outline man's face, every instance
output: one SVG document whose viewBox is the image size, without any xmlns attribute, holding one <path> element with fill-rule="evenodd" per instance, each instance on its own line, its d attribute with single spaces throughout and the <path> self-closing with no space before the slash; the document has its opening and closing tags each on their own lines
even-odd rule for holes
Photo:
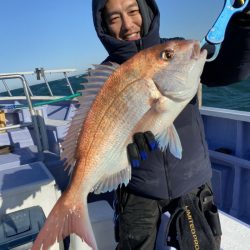
<svg viewBox="0 0 250 250">
<path fill-rule="evenodd" d="M 137 40 L 141 38 L 140 31 L 141 33 L 142 19 L 138 5 L 136 0 L 107 0 L 104 10 L 104 16 L 106 24 L 110 34 L 117 39 L 122 40 L 130 41 Z"/>
</svg>

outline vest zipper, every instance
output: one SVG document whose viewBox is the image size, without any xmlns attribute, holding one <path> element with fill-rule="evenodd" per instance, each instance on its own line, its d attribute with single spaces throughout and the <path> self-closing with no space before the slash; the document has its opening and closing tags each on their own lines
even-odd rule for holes
<svg viewBox="0 0 250 250">
<path fill-rule="evenodd" d="M 164 168 L 166 180 L 167 187 L 169 196 L 170 201 L 172 198 L 172 192 L 171 194 L 169 179 L 168 170 L 167 155 L 166 150 L 164 150 L 163 154 Z"/>
</svg>

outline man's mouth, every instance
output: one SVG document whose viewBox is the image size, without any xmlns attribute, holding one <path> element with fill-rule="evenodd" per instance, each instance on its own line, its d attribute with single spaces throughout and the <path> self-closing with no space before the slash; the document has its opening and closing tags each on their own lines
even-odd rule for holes
<svg viewBox="0 0 250 250">
<path fill-rule="evenodd" d="M 140 33 L 141 32 L 135 32 L 133 33 L 127 34 L 123 36 L 123 40 L 130 41 L 139 40 L 141 38 Z"/>
</svg>

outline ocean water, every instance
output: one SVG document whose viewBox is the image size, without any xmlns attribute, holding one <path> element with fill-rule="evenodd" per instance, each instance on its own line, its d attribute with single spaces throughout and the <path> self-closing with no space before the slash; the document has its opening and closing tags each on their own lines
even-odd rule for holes
<svg viewBox="0 0 250 250">
<path fill-rule="evenodd" d="M 223 108 L 250 112 L 250 77 L 245 81 L 239 82 L 228 86 L 216 87 L 207 87 L 203 84 L 202 91 L 202 105 L 205 106 Z M 51 81 L 49 84 L 51 88 L 54 95 L 63 96 L 71 94 L 64 78 L 59 80 Z M 77 91 L 84 88 L 84 82 L 86 82 L 85 75 L 80 75 L 76 76 L 69 77 L 69 81 L 71 82 L 73 90 Z M 49 95 L 46 85 L 43 82 L 42 84 L 32 85 L 31 89 L 34 95 Z M 13 96 L 23 95 L 24 94 L 22 89 L 16 89 L 11 91 Z M 0 96 L 8 96 L 7 92 L 1 92 Z"/>
<path fill-rule="evenodd" d="M 56 96 L 62 96 L 71 95 L 71 93 L 68 86 L 67 85 L 66 79 L 57 79 L 59 80 L 49 81 L 49 85 L 53 94 Z M 68 77 L 74 91 L 77 91 L 84 88 L 82 84 L 84 84 L 85 81 L 86 83 L 85 75 L 78 75 L 76 76 Z M 39 83 L 41 84 L 30 85 L 30 88 L 34 96 L 43 96 L 50 95 L 47 87 L 45 83 Z M 14 96 L 24 95 L 24 92 L 22 88 L 16 88 L 18 89 L 11 90 L 11 94 Z M 0 96 L 8 96 L 8 92 L 0 92 Z"/>
<path fill-rule="evenodd" d="M 250 112 L 250 78 L 247 79 L 247 80 L 232 84 L 227 86 L 215 87 L 210 87 L 210 88 L 204 85 L 202 87 L 203 96 L 202 103 L 203 106 L 215 107 L 229 109 L 244 111 L 246 111 Z"/>
</svg>

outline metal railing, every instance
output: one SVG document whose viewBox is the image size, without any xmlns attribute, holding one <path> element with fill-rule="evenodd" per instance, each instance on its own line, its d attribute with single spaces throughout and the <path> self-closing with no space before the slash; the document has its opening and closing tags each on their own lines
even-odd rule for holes
<svg viewBox="0 0 250 250">
<path fill-rule="evenodd" d="M 10 88 L 8 86 L 6 81 L 12 79 L 17 79 L 21 81 L 24 92 L 25 98 L 27 102 L 27 105 L 8 105 L 4 105 L 3 108 L 10 108 L 13 106 L 13 109 L 28 108 L 31 116 L 31 122 L 27 122 L 25 123 L 6 126 L 6 124 L 0 128 L 0 132 L 10 129 L 33 126 L 34 130 L 35 140 L 35 144 L 39 153 L 39 157 L 43 160 L 43 151 L 48 150 L 49 147 L 47 134 L 43 116 L 41 110 L 33 108 L 39 106 L 64 100 L 72 99 L 80 95 L 79 93 L 75 94 L 72 88 L 70 81 L 69 81 L 67 73 L 77 71 L 74 69 L 44 70 L 43 68 L 36 68 L 34 72 L 27 72 L 5 73 L 0 73 L 0 81 L 2 81 L 7 92 L 9 97 L 13 98 Z M 30 75 L 35 75 L 38 80 L 44 80 L 50 95 L 50 96 L 54 97 L 53 93 L 45 75 L 47 74 L 51 74 L 54 73 L 63 73 L 65 79 L 68 87 L 70 91 L 71 95 L 60 98 L 56 97 L 51 100 L 47 100 L 44 102 L 40 102 L 32 104 L 31 98 L 34 96 L 31 90 L 28 82 L 25 76 Z"/>
<path fill-rule="evenodd" d="M 1 81 L 2 79 L 3 86 L 6 91 L 8 95 L 8 96 L 12 96 L 12 95 L 11 91 L 6 82 L 7 79 L 14 79 L 12 78 L 7 78 L 5 77 L 10 76 L 17 75 L 22 76 L 22 78 L 25 82 L 26 87 L 30 95 L 30 96 L 34 96 L 30 87 L 30 85 L 26 77 L 31 75 L 35 76 L 37 80 L 39 80 L 43 79 L 48 91 L 50 96 L 54 96 L 53 91 L 52 91 L 48 81 L 46 75 L 51 74 L 58 73 L 62 73 L 66 81 L 66 85 L 69 89 L 71 94 L 75 94 L 75 93 L 70 82 L 68 78 L 68 73 L 71 73 L 77 71 L 74 69 L 62 69 L 50 70 L 46 70 L 43 68 L 36 68 L 35 71 L 27 72 L 4 73 L 0 73 Z"/>
<path fill-rule="evenodd" d="M 29 111 L 31 115 L 32 124 L 34 129 L 36 140 L 36 145 L 39 153 L 41 153 L 43 150 L 43 146 L 42 146 L 40 134 L 38 125 L 38 121 L 35 109 L 33 108 L 26 80 L 25 79 L 22 74 L 5 74 L 7 75 L 1 74 L 0 76 L 0 80 L 14 79 L 18 79 L 21 80 L 26 98 L 27 100 Z M 4 127 L 0 128 L 3 129 L 8 129 L 8 126 Z"/>
</svg>

